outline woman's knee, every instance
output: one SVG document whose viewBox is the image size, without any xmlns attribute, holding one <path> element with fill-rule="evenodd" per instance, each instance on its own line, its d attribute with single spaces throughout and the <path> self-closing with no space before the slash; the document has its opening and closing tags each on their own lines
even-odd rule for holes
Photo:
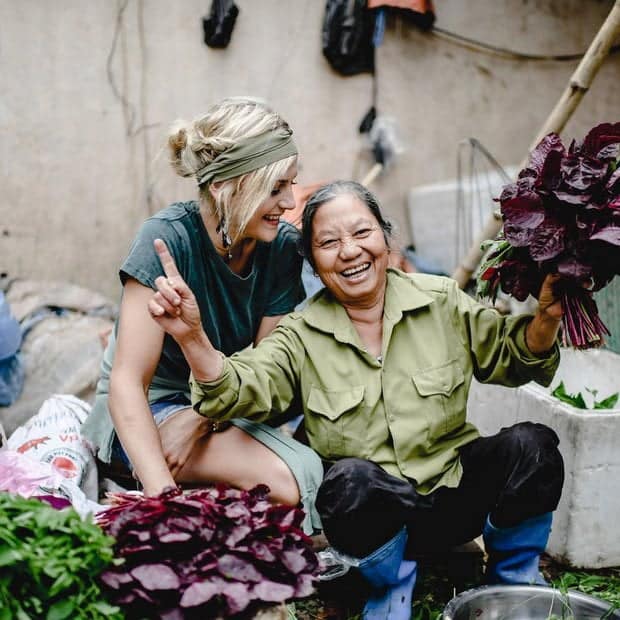
<svg viewBox="0 0 620 620">
<path fill-rule="evenodd" d="M 293 472 L 285 460 L 257 439 L 232 426 L 227 432 L 236 431 L 243 434 L 241 438 L 247 449 L 239 451 L 236 457 L 240 462 L 239 483 L 245 488 L 250 488 L 259 484 L 265 484 L 269 487 L 271 499 L 275 502 L 295 506 L 299 504 L 301 497 L 299 486 Z"/>
<path fill-rule="evenodd" d="M 327 472 L 318 493 L 316 505 L 322 520 L 326 537 L 337 549 L 361 558 L 380 546 L 396 534 L 402 527 L 411 511 L 415 506 L 418 497 L 414 487 L 408 482 L 392 476 L 376 464 L 363 459 L 347 458 L 336 462 Z"/>
<path fill-rule="evenodd" d="M 301 495 L 298 483 L 293 473 L 285 461 L 272 452 L 271 454 L 272 462 L 266 474 L 267 480 L 266 484 L 270 487 L 271 497 L 276 502 L 294 506 L 298 505 L 301 500 Z"/>
<path fill-rule="evenodd" d="M 248 490 L 259 484 L 264 484 L 270 488 L 270 495 L 274 502 L 296 505 L 300 502 L 300 494 L 296 479 L 287 464 L 269 448 L 253 437 L 233 426 L 222 432 L 213 433 L 200 442 L 190 459 L 180 474 L 179 481 L 195 483 L 226 483 L 237 488 Z"/>
<path fill-rule="evenodd" d="M 272 477 L 278 481 L 276 493 L 282 503 L 293 505 L 299 504 L 304 498 L 313 502 L 323 479 L 323 464 L 317 453 L 307 445 L 296 441 L 289 445 L 284 457 L 264 446 L 263 447 L 271 453 L 272 469 L 273 467 Z"/>
<path fill-rule="evenodd" d="M 503 429 L 514 436 L 518 437 L 522 440 L 526 441 L 533 445 L 548 446 L 552 446 L 556 447 L 559 443 L 559 439 L 555 431 L 543 424 L 527 421 L 514 424 L 510 427 Z"/>
<path fill-rule="evenodd" d="M 514 456 L 527 463 L 529 467 L 547 472 L 547 475 L 563 480 L 563 459 L 559 449 L 559 439 L 556 433 L 548 427 L 540 423 L 521 422 L 501 431 L 506 434 L 505 449 Z"/>
<path fill-rule="evenodd" d="M 339 460 L 329 467 L 324 476 L 317 495 L 317 506 L 321 512 L 321 505 L 326 509 L 334 510 L 341 506 L 346 513 L 352 503 L 359 503 L 362 498 L 360 491 L 368 487 L 368 483 L 379 468 L 373 463 L 364 459 L 351 457 Z"/>
<path fill-rule="evenodd" d="M 542 424 L 524 422 L 502 431 L 506 433 L 504 445 L 509 465 L 506 481 L 497 509 L 501 519 L 508 524 L 555 510 L 560 499 L 564 480 L 564 468 L 563 459 L 558 447 L 559 441 L 555 432 Z"/>
</svg>

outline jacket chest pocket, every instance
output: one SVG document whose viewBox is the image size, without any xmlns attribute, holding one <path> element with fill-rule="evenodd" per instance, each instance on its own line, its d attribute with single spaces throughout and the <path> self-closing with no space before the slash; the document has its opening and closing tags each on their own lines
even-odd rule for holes
<svg viewBox="0 0 620 620">
<path fill-rule="evenodd" d="M 437 439 L 461 426 L 465 422 L 466 400 L 465 377 L 461 367 L 455 360 L 439 366 L 427 369 L 412 375 L 412 380 L 420 399 L 420 404 L 429 424 L 429 440 Z"/>
<path fill-rule="evenodd" d="M 306 420 L 306 428 L 309 436 L 314 438 L 312 444 L 317 446 L 326 458 L 340 457 L 357 450 L 360 443 L 364 418 L 361 406 L 364 396 L 364 386 L 358 386 L 342 390 L 328 390 L 312 385 L 306 404 L 309 414 Z"/>
</svg>

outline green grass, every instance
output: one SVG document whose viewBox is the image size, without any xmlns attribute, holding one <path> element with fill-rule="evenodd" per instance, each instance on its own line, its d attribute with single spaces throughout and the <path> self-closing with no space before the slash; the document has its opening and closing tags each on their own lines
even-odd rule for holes
<svg viewBox="0 0 620 620">
<path fill-rule="evenodd" d="M 558 578 L 553 581 L 553 585 L 563 592 L 567 590 L 578 590 L 588 595 L 596 597 L 609 603 L 620 609 L 620 568 L 615 569 L 609 569 L 601 574 L 595 572 L 581 571 L 567 571 L 562 573 Z"/>
</svg>

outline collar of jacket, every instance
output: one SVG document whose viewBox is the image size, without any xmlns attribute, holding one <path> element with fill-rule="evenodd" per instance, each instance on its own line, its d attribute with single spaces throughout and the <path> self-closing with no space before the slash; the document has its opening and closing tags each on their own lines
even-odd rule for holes
<svg viewBox="0 0 620 620">
<path fill-rule="evenodd" d="M 359 338 L 343 306 L 335 300 L 331 294 L 325 289 L 318 294 L 302 313 L 302 317 L 309 326 L 324 332 L 333 334 L 336 340 L 359 347 Z M 427 306 L 433 302 L 433 298 L 426 294 L 416 286 L 414 278 L 402 272 L 388 268 L 387 273 L 387 285 L 384 306 L 384 317 L 392 324 L 398 323 L 404 312 L 415 310 Z"/>
</svg>

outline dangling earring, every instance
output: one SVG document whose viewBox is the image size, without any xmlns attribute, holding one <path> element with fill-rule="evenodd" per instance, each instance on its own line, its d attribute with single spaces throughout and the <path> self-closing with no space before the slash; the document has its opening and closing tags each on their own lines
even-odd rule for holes
<svg viewBox="0 0 620 620">
<path fill-rule="evenodd" d="M 221 238 L 223 247 L 227 252 L 227 261 L 230 261 L 232 258 L 232 254 L 229 248 L 232 244 L 232 240 L 229 234 L 227 222 L 225 216 L 222 216 L 219 223 L 216 228 L 216 232 L 221 233 Z"/>
</svg>

